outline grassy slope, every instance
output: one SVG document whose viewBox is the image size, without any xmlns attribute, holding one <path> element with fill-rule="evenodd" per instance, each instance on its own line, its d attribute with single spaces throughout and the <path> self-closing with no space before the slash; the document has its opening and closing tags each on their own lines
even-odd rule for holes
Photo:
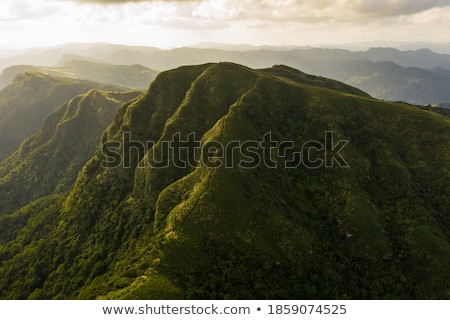
<svg viewBox="0 0 450 320">
<path fill-rule="evenodd" d="M 450 152 L 448 145 L 450 123 L 448 118 L 412 106 L 380 102 L 350 88 L 331 83 L 332 90 L 325 88 L 321 78 L 308 78 L 287 68 L 257 71 L 231 64 L 222 63 L 181 68 L 162 73 L 152 84 L 148 93 L 135 102 L 120 109 L 115 119 L 103 135 L 102 142 L 121 139 L 123 131 L 130 131 L 134 140 L 157 142 L 149 153 L 130 154 L 133 168 L 139 164 L 154 163 L 153 152 L 162 149 L 162 142 L 178 131 L 185 135 L 193 132 L 204 142 L 215 140 L 226 144 L 231 141 L 260 140 L 269 131 L 277 141 L 294 141 L 298 147 L 308 140 L 324 141 L 324 131 L 333 131 L 336 139 L 349 139 L 349 143 L 342 153 L 351 168 L 284 169 L 280 166 L 274 170 L 261 165 L 254 169 L 216 167 L 176 168 L 156 169 L 149 166 L 134 169 L 99 169 L 102 158 L 99 153 L 84 166 L 70 195 L 64 199 L 43 199 L 20 210 L 16 215 L 21 216 L 32 210 L 40 212 L 10 240 L 1 242 L 0 293 L 8 298 L 199 298 L 449 298 L 450 238 L 449 204 Z M 51 216 L 55 223 L 44 224 Z"/>
</svg>

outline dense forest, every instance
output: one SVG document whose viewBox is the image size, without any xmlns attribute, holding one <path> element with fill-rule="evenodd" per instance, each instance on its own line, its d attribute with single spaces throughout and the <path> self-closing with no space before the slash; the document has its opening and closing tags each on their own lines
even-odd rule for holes
<svg viewBox="0 0 450 320">
<path fill-rule="evenodd" d="M 0 298 L 5 299 L 426 299 L 450 299 L 450 183 L 450 120 L 447 113 L 430 108 L 378 100 L 359 90 L 334 80 L 312 76 L 282 65 L 266 69 L 252 69 L 232 63 L 212 63 L 178 68 L 160 73 L 146 92 L 110 93 L 96 90 L 73 98 L 45 119 L 41 131 L 27 140 L 0 165 L 0 187 L 3 196 L 0 209 Z M 252 141 L 246 152 L 229 152 L 221 147 Z M 172 142 L 173 152 L 164 152 L 167 141 Z M 110 160 L 113 155 L 121 159 L 120 165 Z M 103 132 L 84 130 L 100 127 Z M 157 166 L 167 160 L 168 166 Z"/>
</svg>

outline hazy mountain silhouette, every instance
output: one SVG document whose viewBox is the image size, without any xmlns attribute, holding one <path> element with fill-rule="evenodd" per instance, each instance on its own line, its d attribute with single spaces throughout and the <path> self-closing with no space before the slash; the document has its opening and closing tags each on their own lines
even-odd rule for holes
<svg viewBox="0 0 450 320">
<path fill-rule="evenodd" d="M 54 76 L 67 77 L 75 79 L 81 79 L 110 84 L 141 90 L 142 89 L 147 89 L 148 85 L 156 76 L 158 72 L 144 67 L 140 65 L 113 65 L 101 63 L 97 61 L 91 61 L 82 57 L 72 56 L 64 56 L 62 60 L 68 60 L 60 67 L 44 67 L 29 65 L 18 65 L 7 68 L 0 74 L 0 89 L 2 89 L 11 83 L 16 75 L 28 71 L 33 71 Z"/>
</svg>

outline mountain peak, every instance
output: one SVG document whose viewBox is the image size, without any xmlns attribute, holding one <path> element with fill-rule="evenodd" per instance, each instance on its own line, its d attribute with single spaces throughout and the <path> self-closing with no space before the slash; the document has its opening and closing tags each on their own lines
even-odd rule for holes
<svg viewBox="0 0 450 320">
<path fill-rule="evenodd" d="M 267 69 L 261 69 L 262 72 L 268 75 L 274 76 L 279 79 L 284 80 L 292 81 L 301 85 L 305 85 L 312 86 L 334 90 L 343 92 L 344 93 L 352 94 L 368 98 L 370 98 L 370 95 L 356 88 L 350 86 L 341 82 L 333 80 L 319 76 L 310 75 L 291 67 L 283 65 L 275 65 L 271 68 Z"/>
<path fill-rule="evenodd" d="M 11 235 L 2 239 L 1 298 L 86 299 L 100 298 L 145 299 L 327 299 L 448 298 L 450 257 L 449 195 L 450 125 L 447 118 L 413 106 L 376 100 L 355 89 L 332 80 L 314 76 L 283 66 L 257 70 L 230 63 L 213 63 L 180 67 L 160 73 L 143 95 L 122 105 L 111 123 L 102 134 L 97 152 L 81 169 L 70 194 L 38 200 L 4 220 Z M 25 217 L 32 217 L 30 224 L 23 228 Z"/>
</svg>

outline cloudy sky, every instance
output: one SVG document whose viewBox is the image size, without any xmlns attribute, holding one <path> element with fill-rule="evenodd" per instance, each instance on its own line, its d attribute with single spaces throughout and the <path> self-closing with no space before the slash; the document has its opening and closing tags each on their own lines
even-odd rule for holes
<svg viewBox="0 0 450 320">
<path fill-rule="evenodd" d="M 120 0 L 0 0 L 0 43 L 3 49 L 53 45 L 71 42 L 105 42 L 154 46 L 165 48 L 176 47 L 204 42 L 241 43 L 257 45 L 310 45 L 322 43 L 347 43 L 379 40 L 409 42 L 450 42 L 450 0 L 259 0 L 186 0 L 170 1 L 138 0 L 134 1 Z"/>
</svg>

